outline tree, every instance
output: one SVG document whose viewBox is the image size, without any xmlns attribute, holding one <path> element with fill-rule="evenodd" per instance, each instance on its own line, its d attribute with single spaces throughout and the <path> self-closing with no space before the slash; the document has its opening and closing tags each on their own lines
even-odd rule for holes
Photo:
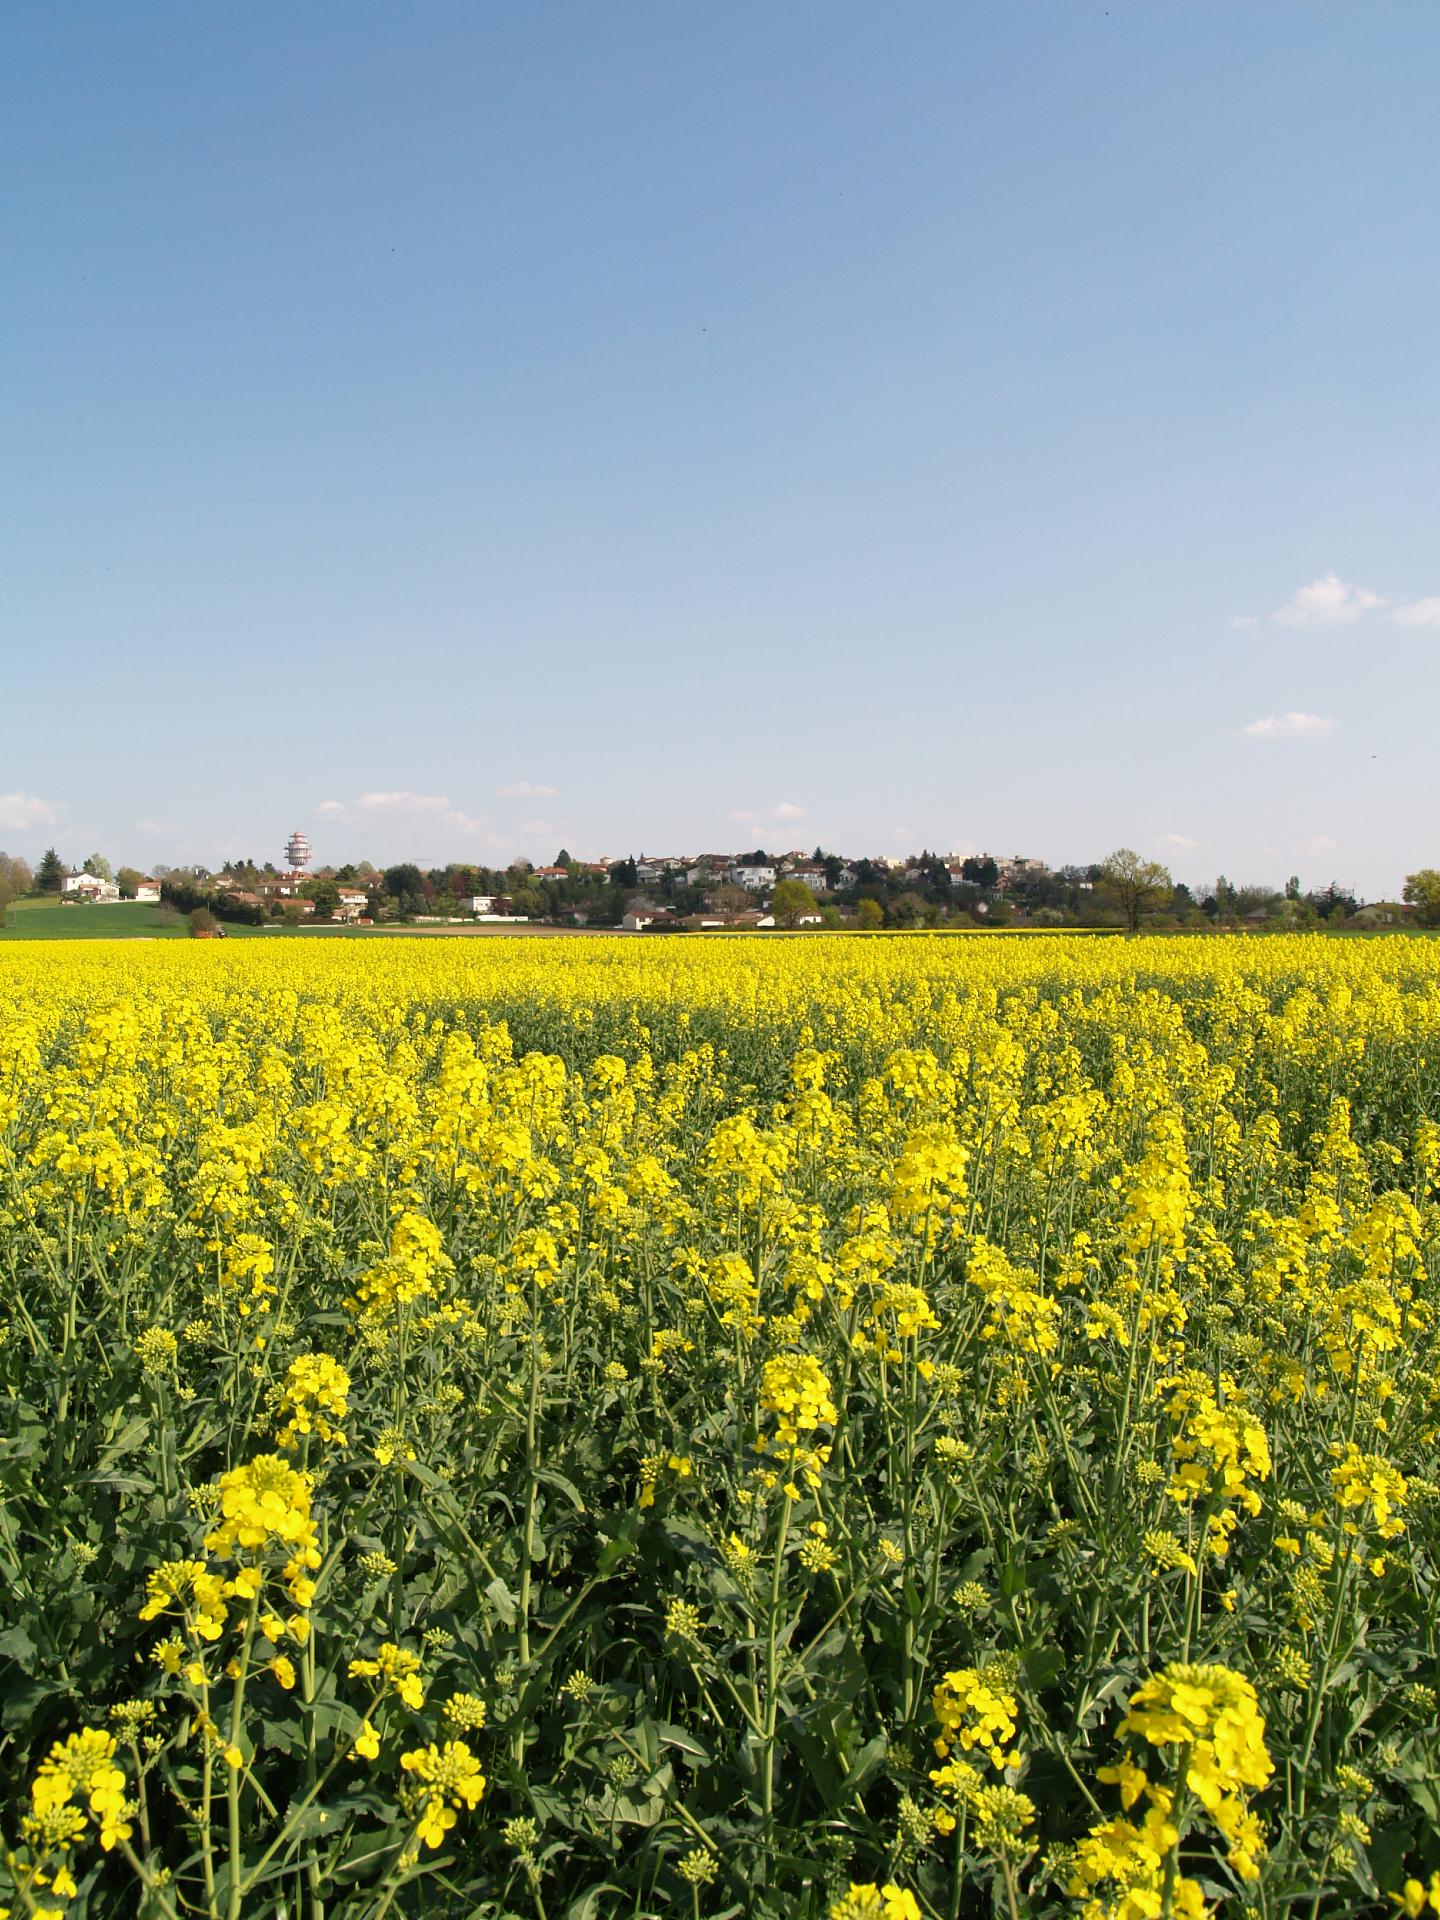
<svg viewBox="0 0 1440 1920">
<path fill-rule="evenodd" d="M 998 882 L 999 871 L 997 862 L 990 855 L 980 856 L 969 856 L 962 861 L 961 870 L 964 879 L 986 891 L 994 890 Z"/>
<path fill-rule="evenodd" d="M 709 901 L 715 910 L 732 917 L 747 910 L 751 903 L 752 898 L 748 890 L 734 883 L 724 882 L 711 889 Z"/>
<path fill-rule="evenodd" d="M 856 925 L 862 930 L 875 930 L 884 925 L 884 911 L 880 903 L 872 898 L 866 897 L 859 900 L 856 912 Z"/>
<path fill-rule="evenodd" d="M 1168 869 L 1158 862 L 1144 860 L 1131 848 L 1119 848 L 1109 855 L 1103 864 L 1103 886 L 1124 913 L 1131 934 L 1137 932 L 1144 913 L 1173 894 L 1173 881 Z"/>
<path fill-rule="evenodd" d="M 898 926 L 912 928 L 925 924 L 929 917 L 929 905 L 919 891 L 909 890 L 900 894 L 892 903 L 890 911 L 893 922 Z"/>
<path fill-rule="evenodd" d="M 116 884 L 122 897 L 126 899 L 135 899 L 143 877 L 137 870 L 129 866 L 122 866 L 115 875 Z"/>
<path fill-rule="evenodd" d="M 556 866 L 568 868 L 576 864 L 568 850 L 562 847 L 558 852 L 553 863 Z"/>
<path fill-rule="evenodd" d="M 27 862 L 20 858 L 0 852 L 0 927 L 8 923 L 8 913 L 11 902 L 29 892 L 33 884 L 33 875 Z"/>
<path fill-rule="evenodd" d="M 212 937 L 219 933 L 219 922 L 213 912 L 203 907 L 197 907 L 188 914 L 188 921 L 191 938 Z"/>
<path fill-rule="evenodd" d="M 300 893 L 314 902 L 316 916 L 322 918 L 332 918 L 339 907 L 339 886 L 334 879 L 322 876 L 317 876 L 301 884 Z"/>
<path fill-rule="evenodd" d="M 60 894 L 67 871 L 56 850 L 51 846 L 44 853 L 35 877 L 35 886 L 39 892 Z"/>
<path fill-rule="evenodd" d="M 1422 869 L 1406 877 L 1402 894 L 1403 900 L 1417 909 L 1417 917 L 1425 926 L 1440 926 L 1440 872 L 1435 869 Z"/>
<path fill-rule="evenodd" d="M 808 884 L 794 879 L 782 879 L 775 886 L 770 904 L 777 923 L 792 928 L 796 926 L 802 914 L 813 914 L 816 909 L 816 898 Z"/>
<path fill-rule="evenodd" d="M 83 863 L 83 872 L 104 881 L 112 880 L 112 871 L 109 861 L 100 853 L 92 853 Z"/>
</svg>

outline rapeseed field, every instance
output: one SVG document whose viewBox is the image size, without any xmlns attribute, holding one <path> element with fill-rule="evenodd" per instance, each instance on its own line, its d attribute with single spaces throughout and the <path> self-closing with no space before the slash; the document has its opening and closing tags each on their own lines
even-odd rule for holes
<svg viewBox="0 0 1440 1920">
<path fill-rule="evenodd" d="M 1132 1920 L 1439 1913 L 1440 947 L 1424 942 L 831 939 L 19 947 L 0 952 L 0 1566 L 0 1897 L 9 1913 L 72 1920 L 383 1920 L 390 1916 L 851 1920 L 987 1915 Z"/>
</svg>

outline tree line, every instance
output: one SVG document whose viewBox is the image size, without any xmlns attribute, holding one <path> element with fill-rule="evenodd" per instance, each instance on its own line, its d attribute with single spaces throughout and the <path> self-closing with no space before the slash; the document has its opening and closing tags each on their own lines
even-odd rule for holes
<svg viewBox="0 0 1440 1920">
<path fill-rule="evenodd" d="M 1164 865 L 1123 847 L 1096 863 L 1004 873 L 988 854 L 969 857 L 958 868 L 927 849 L 900 866 L 866 858 L 850 862 L 817 846 L 812 859 L 827 878 L 820 900 L 805 882 L 781 877 L 767 903 L 779 924 L 899 928 L 982 925 L 1173 927 L 1195 929 L 1246 925 L 1301 928 L 1353 922 L 1363 905 L 1353 890 L 1337 882 L 1304 892 L 1294 876 L 1283 886 L 1235 885 L 1222 875 L 1207 889 L 1177 883 Z M 489 895 L 518 917 L 542 921 L 582 916 L 592 926 L 618 926 L 627 906 L 640 895 L 678 920 L 710 911 L 732 916 L 757 905 L 760 897 L 730 881 L 690 880 L 678 870 L 640 883 L 633 856 L 597 870 L 561 849 L 552 865 L 561 872 L 542 874 L 527 860 L 500 869 L 458 861 L 426 869 L 410 861 L 379 867 L 366 860 L 323 869 L 297 884 L 319 919 L 335 915 L 342 886 L 366 892 L 369 919 L 389 921 L 458 915 L 470 899 Z M 281 876 L 273 863 L 231 859 L 214 873 L 202 866 L 152 869 L 167 904 L 185 913 L 203 910 L 237 923 L 296 916 L 303 911 L 281 899 L 257 905 L 254 894 Z M 22 857 L 0 853 L 0 924 L 17 898 L 59 894 L 70 870 L 52 846 L 33 870 Z M 1440 927 L 1440 869 L 1422 868 L 1405 878 L 1403 897 L 1418 925 Z M 142 873 L 93 852 L 78 870 L 115 883 L 122 897 L 134 898 Z M 736 859 L 739 865 L 777 865 L 777 857 L 758 847 Z"/>
</svg>

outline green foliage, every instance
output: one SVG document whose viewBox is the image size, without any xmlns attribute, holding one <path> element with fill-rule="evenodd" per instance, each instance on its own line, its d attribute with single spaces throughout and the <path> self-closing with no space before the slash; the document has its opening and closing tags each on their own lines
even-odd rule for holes
<svg viewBox="0 0 1440 1920">
<path fill-rule="evenodd" d="M 1440 871 L 1426 867 L 1406 877 L 1403 892 L 1403 900 L 1417 908 L 1417 916 L 1425 926 L 1440 926 Z"/>
<path fill-rule="evenodd" d="M 1174 893 L 1174 884 L 1168 869 L 1158 862 L 1144 860 L 1130 848 L 1120 848 L 1107 857 L 1102 867 L 1102 884 L 1107 894 L 1125 915 L 1130 931 L 1137 932 L 1145 915 L 1167 901 Z"/>
<path fill-rule="evenodd" d="M 777 924 L 794 928 L 802 915 L 814 914 L 816 907 L 814 892 L 806 883 L 792 879 L 781 879 L 774 887 L 771 906 Z"/>
</svg>

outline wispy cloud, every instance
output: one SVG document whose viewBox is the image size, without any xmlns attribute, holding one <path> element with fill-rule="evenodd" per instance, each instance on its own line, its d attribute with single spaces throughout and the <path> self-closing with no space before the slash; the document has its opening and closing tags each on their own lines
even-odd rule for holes
<svg viewBox="0 0 1440 1920">
<path fill-rule="evenodd" d="M 146 835 L 163 835 L 174 834 L 180 830 L 177 826 L 171 823 L 161 822 L 147 816 L 135 821 L 135 830 Z"/>
<path fill-rule="evenodd" d="M 558 830 L 552 822 L 543 818 L 532 818 L 519 823 L 518 832 L 525 835 L 551 837 L 555 836 Z"/>
<path fill-rule="evenodd" d="M 780 824 L 798 821 L 805 817 L 806 809 L 802 806 L 786 801 L 763 810 L 731 809 L 729 817 L 734 821 L 744 824 Z"/>
<path fill-rule="evenodd" d="M 1336 730 L 1335 722 L 1330 718 L 1299 711 L 1291 711 L 1281 715 L 1258 718 L 1238 729 L 1242 737 L 1266 741 L 1281 740 L 1316 740 L 1331 737 Z"/>
<path fill-rule="evenodd" d="M 1387 604 L 1383 596 L 1344 580 L 1332 571 L 1299 590 L 1292 599 L 1274 613 L 1276 624 L 1294 627 L 1308 627 L 1346 625 Z"/>
<path fill-rule="evenodd" d="M 1339 841 L 1325 834 L 1316 834 L 1293 843 L 1292 850 L 1295 854 L 1305 856 L 1316 856 L 1338 851 Z"/>
<path fill-rule="evenodd" d="M 559 790 L 548 784 L 520 781 L 500 787 L 498 792 L 500 798 L 548 798 L 557 797 Z"/>
<path fill-rule="evenodd" d="M 1241 630 L 1254 629 L 1260 625 L 1259 616 L 1249 613 L 1242 613 L 1232 616 L 1229 622 L 1230 627 L 1235 630 Z"/>
<path fill-rule="evenodd" d="M 1431 595 L 1395 608 L 1391 616 L 1396 624 L 1409 628 L 1440 628 L 1440 595 Z"/>
<path fill-rule="evenodd" d="M 418 793 L 410 790 L 376 790 L 360 794 L 350 801 L 324 800 L 315 809 L 315 814 L 338 822 L 396 827 L 407 824 L 413 828 L 436 829 L 468 835 L 489 835 L 490 819 L 486 815 L 473 816 L 456 806 L 448 796 Z"/>
<path fill-rule="evenodd" d="M 1200 842 L 1186 835 L 1174 832 L 1158 835 L 1158 843 L 1174 850 L 1183 852 L 1195 850 L 1200 846 Z"/>
<path fill-rule="evenodd" d="M 421 794 L 411 791 L 377 791 L 362 794 L 352 803 L 355 809 L 363 812 L 421 814 L 443 813 L 450 809 L 451 804 L 447 796 Z"/>
<path fill-rule="evenodd" d="M 61 817 L 63 809 L 60 805 L 22 792 L 0 793 L 0 830 L 24 831 L 43 826 L 53 826 Z"/>
</svg>

